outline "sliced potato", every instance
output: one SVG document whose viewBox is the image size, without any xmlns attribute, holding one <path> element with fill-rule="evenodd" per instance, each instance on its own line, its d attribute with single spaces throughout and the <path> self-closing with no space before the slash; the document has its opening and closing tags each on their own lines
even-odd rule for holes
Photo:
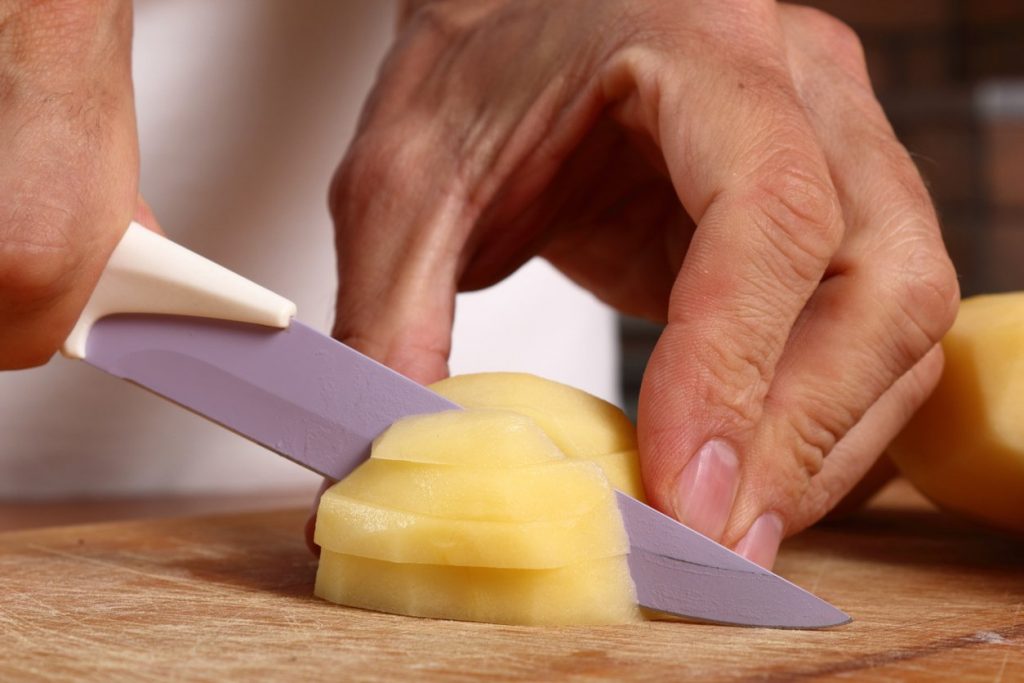
<svg viewBox="0 0 1024 683">
<path fill-rule="evenodd" d="M 576 517 L 557 516 L 549 520 L 511 523 L 467 520 L 428 516 L 362 503 L 332 491 L 325 493 L 319 508 L 315 542 L 323 548 L 340 553 L 394 562 L 467 566 L 536 569 L 554 568 L 593 559 L 629 553 L 628 542 L 616 504 L 610 496 L 604 505 Z"/>
<path fill-rule="evenodd" d="M 409 417 L 397 422 L 375 440 L 372 450 L 372 459 L 479 467 L 515 467 L 565 459 L 566 457 L 536 423 L 528 417 L 510 411 L 498 410 L 474 410 L 437 413 Z"/>
<path fill-rule="evenodd" d="M 603 469 L 593 462 L 566 460 L 546 462 L 530 467 L 509 468 L 496 474 L 494 468 L 464 467 L 371 459 L 332 489 L 331 495 L 341 495 L 373 506 L 389 508 L 398 511 L 449 519 L 501 522 L 538 522 L 577 517 L 608 504 L 611 493 Z"/>
<path fill-rule="evenodd" d="M 410 615 L 523 624 L 615 623 L 641 619 L 627 561 L 629 545 L 612 486 L 640 498 L 642 493 L 634 430 L 627 417 L 612 405 L 571 388 L 527 375 L 504 373 L 451 378 L 435 385 L 435 390 L 463 406 L 466 410 L 411 417 L 396 423 L 376 440 L 369 460 L 325 493 L 320 502 L 315 539 L 322 549 L 315 594 L 330 600 L 355 606 Z"/>
<path fill-rule="evenodd" d="M 452 377 L 433 384 L 431 388 L 452 401 L 466 408 L 487 408 L 511 411 L 528 417 L 538 424 L 568 458 L 587 458 L 636 448 L 635 428 L 627 416 L 613 404 L 575 388 L 528 374 L 518 373 L 482 373 Z"/>
<path fill-rule="evenodd" d="M 481 373 L 452 377 L 433 384 L 432 389 L 461 406 L 474 409 L 486 408 L 509 411 L 531 418 L 568 458 L 592 460 L 601 464 L 614 487 L 640 500 L 645 500 L 637 452 L 635 426 L 619 408 L 608 402 L 572 387 L 525 373 Z"/>
<path fill-rule="evenodd" d="M 641 501 L 645 500 L 641 473 L 637 451 L 635 449 L 594 456 L 587 459 L 597 464 L 603 469 L 611 486 Z"/>
<path fill-rule="evenodd" d="M 392 563 L 323 551 L 314 592 L 324 599 L 361 608 L 414 616 L 510 624 L 545 625 L 622 623 L 642 620 L 625 557 L 621 556 L 591 561 L 548 570 L 501 569 Z"/>
</svg>

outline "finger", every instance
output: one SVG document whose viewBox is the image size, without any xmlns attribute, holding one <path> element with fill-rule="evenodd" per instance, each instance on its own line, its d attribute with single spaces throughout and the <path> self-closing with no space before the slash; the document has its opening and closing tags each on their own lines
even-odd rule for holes
<svg viewBox="0 0 1024 683">
<path fill-rule="evenodd" d="M 891 132 L 878 105 L 860 79 L 843 76 L 852 60 L 828 61 L 838 42 L 823 35 L 823 30 L 840 26 L 826 15 L 801 13 L 799 44 L 807 47 L 790 51 L 798 84 L 826 156 L 843 210 L 847 233 L 828 276 L 811 298 L 794 327 L 765 400 L 764 413 L 749 447 L 746 475 L 763 485 L 740 492 L 724 539 L 735 540 L 763 514 L 775 515 L 789 531 L 797 519 L 806 524 L 807 489 L 834 447 L 892 385 L 931 350 L 952 323 L 958 299 L 955 274 L 944 248 L 930 200 L 914 166 Z M 878 457 L 883 444 L 876 449 L 856 452 L 862 463 L 843 462 L 843 468 L 863 472 Z"/>
<path fill-rule="evenodd" d="M 315 495 L 310 514 L 304 526 L 304 535 L 307 546 L 311 552 L 315 557 L 319 557 L 321 550 L 315 541 L 315 532 L 317 516 L 320 500 L 324 494 L 336 481 L 331 479 L 325 478 L 322 482 Z"/>
<path fill-rule="evenodd" d="M 457 155 L 449 145 L 454 136 L 445 134 L 442 114 L 422 116 L 422 95 L 410 78 L 429 74 L 444 45 L 414 33 L 409 48 L 388 59 L 364 108 L 359 129 L 331 184 L 329 203 L 334 224 L 338 266 L 338 289 L 333 336 L 417 381 L 427 383 L 446 376 L 455 299 L 458 259 L 469 229 L 459 203 Z"/>
<path fill-rule="evenodd" d="M 719 537 L 729 518 L 751 437 L 760 418 L 762 404 L 793 323 L 820 281 L 844 231 L 828 169 L 787 74 L 782 53 L 771 49 L 775 37 L 753 34 L 760 47 L 758 62 L 739 54 L 705 66 L 721 81 L 735 86 L 700 89 L 701 82 L 660 81 L 648 90 L 659 93 L 657 132 L 677 194 L 698 224 L 670 297 L 668 323 L 652 355 L 641 389 L 639 433 L 645 483 L 654 503 L 708 536 Z"/>
<path fill-rule="evenodd" d="M 118 3 L 82 3 L 72 6 L 35 3 L 0 22 L 0 60 L 4 85 L 0 94 L 0 269 L 0 370 L 44 364 L 61 344 L 80 313 L 109 256 L 132 216 L 137 190 L 137 156 L 130 70 L 131 3 Z"/>
<path fill-rule="evenodd" d="M 426 18 L 427 30 L 414 23 L 400 38 L 386 62 L 363 111 L 357 135 L 335 175 L 330 192 L 330 209 L 334 221 L 338 266 L 338 291 L 333 336 L 424 384 L 446 376 L 459 265 L 474 217 L 465 194 L 463 160 L 458 146 L 467 133 L 453 128 L 466 119 L 465 112 L 453 111 L 462 101 L 449 92 L 451 80 L 436 73 L 446 52 L 445 36 L 430 29 Z"/>
<path fill-rule="evenodd" d="M 314 541 L 316 521 L 316 511 L 309 516 L 304 526 L 304 536 L 307 547 L 313 556 L 319 558 L 321 552 L 321 548 Z"/>
<path fill-rule="evenodd" d="M 430 381 L 446 375 L 456 288 L 465 276 L 468 286 L 492 283 L 521 265 L 538 250 L 541 225 L 487 230 L 487 223 L 506 227 L 542 191 L 591 117 L 582 104 L 566 115 L 563 110 L 576 96 L 575 90 L 559 86 L 555 75 L 566 62 L 545 51 L 534 51 L 539 26 L 567 60 L 572 56 L 561 38 L 561 23 L 539 20 L 553 9 L 538 3 L 536 11 L 503 13 L 500 5 L 471 10 L 462 5 L 438 6 L 412 17 L 387 60 L 362 116 L 359 133 L 333 183 L 331 207 L 335 222 L 339 260 L 339 289 L 335 335 L 418 381 Z M 515 68 L 509 68 L 509 55 L 516 55 Z"/>
<path fill-rule="evenodd" d="M 898 473 L 891 461 L 885 457 L 875 459 L 898 434 L 913 414 L 928 397 L 941 377 L 944 360 L 941 347 L 937 344 L 915 365 L 892 385 L 865 413 L 862 419 L 835 445 L 814 482 L 812 497 L 801 513 L 790 517 L 788 532 L 795 533 L 814 523 L 829 510 L 836 509 L 859 483 L 874 476 L 875 490 Z"/>
<path fill-rule="evenodd" d="M 941 348 L 936 346 L 916 365 L 895 383 L 865 414 L 863 419 L 848 432 L 833 449 L 813 484 L 801 498 L 800 505 L 789 511 L 785 518 L 773 511 L 758 517 L 735 545 L 736 552 L 767 568 L 772 568 L 781 541 L 785 535 L 795 533 L 817 521 L 840 502 L 845 494 L 870 471 L 877 455 L 898 433 L 909 417 L 926 399 L 939 379 L 943 360 Z"/>
<path fill-rule="evenodd" d="M 457 209 L 449 203 L 431 201 L 430 182 L 421 174 L 404 174 L 400 177 L 393 171 L 379 172 L 388 150 L 371 142 L 369 150 L 350 155 L 337 174 L 332 191 L 332 212 L 335 223 L 339 283 L 333 336 L 417 381 L 427 383 L 446 377 L 454 310 L 458 259 L 462 240 L 454 233 Z M 438 161 L 427 151 L 402 168 L 439 168 Z"/>
</svg>

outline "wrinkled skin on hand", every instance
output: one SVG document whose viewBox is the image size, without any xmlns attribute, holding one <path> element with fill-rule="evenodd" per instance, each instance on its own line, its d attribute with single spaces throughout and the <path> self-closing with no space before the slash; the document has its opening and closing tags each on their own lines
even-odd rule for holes
<svg viewBox="0 0 1024 683">
<path fill-rule="evenodd" d="M 643 379 L 638 427 L 645 484 L 652 504 L 769 567 L 782 536 L 795 533 L 823 516 L 855 485 L 936 382 L 943 362 L 936 343 L 952 323 L 959 293 L 927 191 L 873 96 L 858 39 L 846 26 L 819 11 L 760 0 L 698 0 L 686 3 L 618 0 L 437 0 L 410 4 L 331 191 L 341 275 L 335 336 L 418 380 L 428 382 L 446 375 L 456 291 L 490 286 L 538 253 L 614 308 L 666 324 Z"/>
<path fill-rule="evenodd" d="M 138 153 L 130 63 L 132 16 L 129 0 L 0 0 L 0 321 L 0 371 L 44 364 L 62 343 L 76 321 L 118 240 L 133 217 L 155 229 L 155 221 L 138 195 Z"/>
</svg>

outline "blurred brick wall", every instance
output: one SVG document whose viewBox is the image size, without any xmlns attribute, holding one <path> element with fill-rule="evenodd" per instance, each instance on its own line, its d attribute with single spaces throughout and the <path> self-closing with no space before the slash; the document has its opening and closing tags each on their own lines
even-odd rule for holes
<svg viewBox="0 0 1024 683">
<path fill-rule="evenodd" d="M 929 186 L 938 210 L 947 244 L 959 272 L 964 294 L 1024 288 L 1024 0 L 809 0 L 803 3 L 817 7 L 847 22 L 860 35 L 875 90 L 903 143 L 911 152 Z"/>
<path fill-rule="evenodd" d="M 939 214 L 945 239 L 959 273 L 963 294 L 1024 289 L 1024 0 L 807 0 L 801 3 L 817 7 L 847 22 L 860 36 L 875 90 L 902 142 L 907 146 L 930 188 Z M 621 326 L 623 387 L 627 408 L 633 412 L 642 371 L 660 328 L 640 321 L 624 319 Z"/>
</svg>

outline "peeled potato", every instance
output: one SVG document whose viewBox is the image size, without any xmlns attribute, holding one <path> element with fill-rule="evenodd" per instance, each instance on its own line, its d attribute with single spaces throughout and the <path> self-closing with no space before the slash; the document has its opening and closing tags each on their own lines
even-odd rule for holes
<svg viewBox="0 0 1024 683">
<path fill-rule="evenodd" d="M 326 599 L 355 606 L 409 615 L 522 624 L 616 623 L 641 619 L 627 562 L 628 542 L 611 483 L 633 494 L 642 493 L 632 425 L 614 406 L 566 386 L 527 375 L 500 374 L 456 377 L 434 387 L 467 410 L 412 417 L 399 421 L 374 442 L 371 459 L 325 493 L 319 508 L 315 539 L 322 549 L 315 593 Z"/>
<path fill-rule="evenodd" d="M 956 322 L 942 342 L 945 358 L 944 371 L 936 390 L 889 447 L 889 454 L 909 480 L 940 506 L 1002 529 L 1024 533 L 1024 292 L 974 297 L 962 302 Z"/>
<path fill-rule="evenodd" d="M 496 474 L 494 468 L 462 467 L 371 459 L 332 489 L 331 496 L 344 496 L 355 501 L 416 514 L 469 521 L 512 522 L 535 522 L 560 517 L 577 517 L 608 505 L 611 492 L 601 468 L 594 463 L 563 459 L 530 467 L 509 468 Z"/>
<path fill-rule="evenodd" d="M 622 451 L 593 456 L 586 459 L 598 464 L 604 472 L 610 484 L 615 488 L 641 501 L 645 500 L 637 450 L 633 449 L 626 451 Z"/>
<path fill-rule="evenodd" d="M 619 408 L 608 402 L 573 387 L 525 373 L 481 373 L 451 377 L 436 383 L 430 388 L 465 408 L 487 408 L 511 411 L 532 419 L 568 458 L 608 462 L 609 454 L 626 453 L 605 470 L 614 487 L 640 500 L 644 499 L 638 460 L 635 426 Z"/>
<path fill-rule="evenodd" d="M 417 616 L 497 623 L 543 625 L 625 623 L 642 619 L 633 592 L 622 589 L 633 584 L 627 565 L 620 556 L 544 570 L 504 569 L 391 563 L 323 551 L 317 576 L 315 593 L 324 599 L 366 609 Z"/>
<path fill-rule="evenodd" d="M 397 509 L 403 502 L 396 496 L 393 508 L 372 506 L 336 493 L 333 489 L 325 493 L 319 506 L 315 541 L 321 548 L 366 558 L 406 563 L 509 568 L 550 569 L 585 560 L 627 554 L 629 547 L 618 510 L 605 479 L 603 504 L 581 515 L 565 516 L 555 500 L 549 518 L 528 522 L 499 522 L 456 519 L 446 508 L 435 515 L 416 514 Z"/>
<path fill-rule="evenodd" d="M 514 467 L 564 459 L 564 455 L 539 426 L 528 417 L 510 411 L 490 410 L 480 410 L 466 413 L 457 411 L 409 417 L 394 424 L 374 441 L 371 457 L 378 460 L 386 460 L 481 467 Z M 486 448 L 486 457 L 481 456 Z"/>
</svg>

